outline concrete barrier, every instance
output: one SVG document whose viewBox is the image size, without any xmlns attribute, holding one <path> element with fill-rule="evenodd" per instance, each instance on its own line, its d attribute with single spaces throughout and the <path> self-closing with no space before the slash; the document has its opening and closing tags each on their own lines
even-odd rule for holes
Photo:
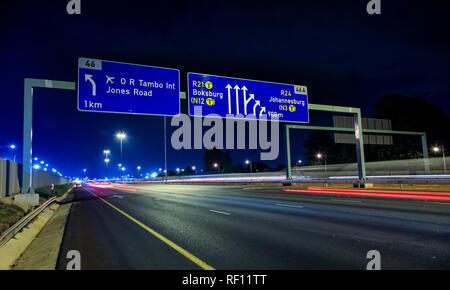
<svg viewBox="0 0 450 290">
<path fill-rule="evenodd" d="M 409 175 L 414 176 L 427 175 L 431 177 L 434 175 L 440 175 L 444 174 L 443 161 L 442 157 L 429 158 L 430 170 L 430 174 L 425 174 L 424 164 L 423 159 L 415 159 L 369 162 L 366 163 L 367 176 L 384 176 Z M 292 174 L 293 178 L 300 178 L 304 177 L 311 178 L 342 177 L 354 177 L 358 176 L 356 163 L 348 163 L 346 164 L 328 164 L 325 171 L 325 165 L 303 166 L 296 166 L 292 167 Z M 282 180 L 286 175 L 285 171 L 265 172 L 243 173 L 228 173 L 216 174 L 216 173 L 192 175 L 184 175 L 168 176 L 169 181 L 179 180 L 184 181 L 192 181 L 204 179 L 233 179 L 237 182 L 240 178 L 244 182 L 251 179 L 257 180 L 261 177 L 261 180 L 270 178 L 274 180 Z M 450 167 L 450 157 L 445 160 Z M 153 180 L 163 180 L 163 177 L 159 177 Z M 450 175 L 450 168 L 446 172 Z"/>
<path fill-rule="evenodd" d="M 11 161 L 0 158 L 0 197 L 10 196 L 19 193 L 21 188 L 22 182 L 21 177 L 22 165 Z M 32 176 L 33 187 L 36 188 L 53 184 L 57 185 L 64 184 L 68 182 L 68 180 L 59 176 L 46 171 L 33 169 Z"/>
</svg>

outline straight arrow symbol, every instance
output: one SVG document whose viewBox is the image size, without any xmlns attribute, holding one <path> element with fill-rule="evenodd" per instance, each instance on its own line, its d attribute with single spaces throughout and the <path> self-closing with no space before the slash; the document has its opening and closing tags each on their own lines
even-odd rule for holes
<svg viewBox="0 0 450 290">
<path fill-rule="evenodd" d="M 85 74 L 85 81 L 89 81 L 92 85 L 92 95 L 95 96 L 96 96 L 96 85 L 93 79 L 92 78 L 93 76 L 89 74 Z"/>
<path fill-rule="evenodd" d="M 234 90 L 235 88 L 236 94 L 236 112 L 238 113 L 236 113 L 238 116 L 239 112 L 239 92 L 238 94 L 239 89 L 240 89 L 238 85 L 235 85 Z"/>
<path fill-rule="evenodd" d="M 229 114 L 231 114 L 231 93 L 230 91 L 232 87 L 230 84 L 227 84 L 226 88 L 228 89 L 228 104 Z"/>
</svg>

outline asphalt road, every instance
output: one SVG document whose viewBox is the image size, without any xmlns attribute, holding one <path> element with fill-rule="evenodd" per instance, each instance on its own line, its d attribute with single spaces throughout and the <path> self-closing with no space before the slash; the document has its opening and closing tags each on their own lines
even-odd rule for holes
<svg viewBox="0 0 450 290">
<path fill-rule="evenodd" d="M 133 185 L 107 188 L 85 186 L 76 190 L 74 202 L 66 227 L 57 267 L 64 270 L 67 264 L 66 253 L 70 250 L 77 250 L 81 253 L 81 269 L 200 269 L 210 267 L 217 269 L 241 270 L 252 269 L 364 269 L 369 261 L 366 257 L 368 251 L 376 250 L 381 253 L 381 269 L 450 269 L 450 203 L 444 202 L 398 200 L 282 192 L 282 188 L 260 187 L 193 185 Z"/>
</svg>

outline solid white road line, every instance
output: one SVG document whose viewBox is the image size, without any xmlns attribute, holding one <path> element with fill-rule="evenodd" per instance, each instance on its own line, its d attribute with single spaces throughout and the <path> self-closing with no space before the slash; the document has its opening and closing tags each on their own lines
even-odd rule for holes
<svg viewBox="0 0 450 290">
<path fill-rule="evenodd" d="M 221 214 L 226 215 L 232 215 L 230 213 L 219 211 L 213 210 L 209 210 L 209 211 Z"/>
<path fill-rule="evenodd" d="M 298 206 L 286 204 L 276 204 L 274 205 L 288 207 L 299 208 L 303 208 L 303 206 Z"/>
</svg>

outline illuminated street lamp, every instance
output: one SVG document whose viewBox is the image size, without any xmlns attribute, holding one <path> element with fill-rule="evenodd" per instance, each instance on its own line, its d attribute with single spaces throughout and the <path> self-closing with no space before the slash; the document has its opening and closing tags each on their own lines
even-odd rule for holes
<svg viewBox="0 0 450 290">
<path fill-rule="evenodd" d="M 249 167 L 250 165 L 250 173 L 252 173 L 252 162 L 251 161 L 247 159 L 245 162 L 245 165 L 246 163 Z"/>
<path fill-rule="evenodd" d="M 106 180 L 108 177 L 108 165 L 110 161 L 110 159 L 109 158 L 105 158 L 104 161 L 106 165 Z"/>
<path fill-rule="evenodd" d="M 123 157 L 122 159 L 123 151 L 123 140 L 127 137 L 125 133 L 123 132 L 118 132 L 116 135 L 116 136 L 120 141 L 120 150 L 121 158 L 121 162 L 123 162 Z"/>
<path fill-rule="evenodd" d="M 434 153 L 440 153 L 438 152 L 442 151 L 443 163 L 444 170 L 444 174 L 446 174 L 447 170 L 446 172 L 446 167 L 445 150 L 443 144 L 442 146 L 438 147 L 440 146 L 434 146 L 432 149 Z"/>
<path fill-rule="evenodd" d="M 14 144 L 12 144 L 8 146 L 10 150 L 16 151 L 14 150 L 18 147 Z M 16 158 L 17 154 L 16 152 L 13 157 L 13 162 L 16 162 Z"/>
<path fill-rule="evenodd" d="M 138 179 L 140 175 L 141 166 L 137 166 L 138 175 Z"/>
<path fill-rule="evenodd" d="M 124 139 L 128 136 L 124 133 L 126 132 L 118 132 L 116 135 L 116 139 L 117 137 L 120 141 L 120 161 L 123 162 L 123 139 Z M 120 180 L 123 180 L 122 171 L 120 174 Z"/>
<path fill-rule="evenodd" d="M 327 159 L 326 155 L 325 155 L 321 153 L 317 153 L 316 156 L 318 160 L 319 158 L 319 160 L 323 158 L 324 158 L 324 162 L 325 176 L 327 175 Z"/>
<path fill-rule="evenodd" d="M 303 160 L 298 160 L 297 164 L 300 165 L 301 165 L 302 161 Z"/>
<path fill-rule="evenodd" d="M 213 167 L 218 169 L 218 173 L 220 173 L 220 164 L 219 163 L 215 163 L 214 162 Z"/>
</svg>

